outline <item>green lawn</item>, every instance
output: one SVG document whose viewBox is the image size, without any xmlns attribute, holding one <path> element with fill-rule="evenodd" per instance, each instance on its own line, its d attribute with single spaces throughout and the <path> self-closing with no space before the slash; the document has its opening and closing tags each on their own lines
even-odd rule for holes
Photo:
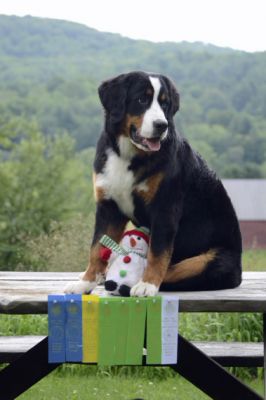
<svg viewBox="0 0 266 400">
<path fill-rule="evenodd" d="M 242 260 L 243 266 L 243 270 L 248 271 L 266 271 L 266 250 L 264 249 L 258 249 L 254 250 L 253 249 L 249 250 L 245 250 L 243 253 Z"/>
<path fill-rule="evenodd" d="M 90 399 L 111 400 L 132 400 L 136 398 L 140 398 L 146 400 L 206 400 L 210 398 L 179 376 L 174 377 L 163 380 L 153 379 L 149 380 L 141 378 L 132 377 L 88 376 L 75 376 L 67 375 L 63 376 L 53 373 L 34 386 L 24 394 L 19 397 L 20 400 L 86 400 Z M 257 380 L 252 382 L 253 388 L 263 394 L 263 382 Z"/>
</svg>

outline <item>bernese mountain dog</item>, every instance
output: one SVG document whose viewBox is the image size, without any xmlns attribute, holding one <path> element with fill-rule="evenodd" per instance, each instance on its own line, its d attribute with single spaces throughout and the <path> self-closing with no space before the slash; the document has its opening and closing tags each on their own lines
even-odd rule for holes
<svg viewBox="0 0 266 400">
<path fill-rule="evenodd" d="M 137 71 L 120 75 L 101 84 L 99 88 L 99 96 L 105 111 L 105 120 L 104 129 L 98 141 L 94 166 L 94 190 L 97 206 L 95 228 L 90 255 L 89 265 L 81 280 L 68 286 L 67 292 L 82 293 L 89 292 L 95 287 L 106 268 L 106 262 L 100 258 L 100 239 L 105 233 L 118 243 L 120 241 L 127 223 L 131 221 L 137 226 L 144 226 L 150 229 L 150 239 L 146 269 L 143 277 L 130 291 L 130 296 L 155 296 L 159 290 L 168 291 L 213 290 L 237 287 L 241 281 L 241 253 L 242 249 L 241 236 L 238 221 L 231 202 L 221 182 L 201 157 L 175 129 L 173 117 L 179 108 L 179 95 L 171 80 L 162 75 Z"/>
</svg>

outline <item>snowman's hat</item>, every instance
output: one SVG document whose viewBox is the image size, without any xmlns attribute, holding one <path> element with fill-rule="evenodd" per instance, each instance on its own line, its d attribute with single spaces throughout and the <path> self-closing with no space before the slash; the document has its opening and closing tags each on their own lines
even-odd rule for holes
<svg viewBox="0 0 266 400">
<path fill-rule="evenodd" d="M 149 229 L 144 227 L 139 227 L 141 228 L 136 228 L 125 232 L 123 236 L 124 237 L 128 235 L 130 236 L 133 235 L 138 236 L 142 238 L 149 244 Z"/>
</svg>

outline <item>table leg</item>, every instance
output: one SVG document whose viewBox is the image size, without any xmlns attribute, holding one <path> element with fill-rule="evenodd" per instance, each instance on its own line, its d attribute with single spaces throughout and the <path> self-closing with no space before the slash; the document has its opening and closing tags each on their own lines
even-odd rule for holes
<svg viewBox="0 0 266 400">
<path fill-rule="evenodd" d="M 263 317 L 263 333 L 264 351 L 264 362 L 263 366 L 264 370 L 264 399 L 266 400 L 266 315 L 264 312 Z"/>
<path fill-rule="evenodd" d="M 170 365 L 173 369 L 215 400 L 241 399 L 250 400 L 263 400 L 260 396 L 247 386 L 242 383 L 213 360 L 180 335 L 179 336 L 178 364 L 174 365 Z M 12 400 L 18 396 L 62 364 L 48 364 L 48 339 L 47 337 L 22 356 L 0 372 L 0 398 L 4 400 Z"/>
<path fill-rule="evenodd" d="M 220 365 L 180 335 L 179 334 L 178 349 L 178 361 L 176 365 L 170 365 L 173 369 L 193 384 L 215 400 L 227 400 L 231 399 L 252 400 L 263 400 L 263 398 L 228 372 Z"/>
<path fill-rule="evenodd" d="M 48 336 L 39 343 L 4 369 L 0 371 L 0 399 L 6 400 L 10 400 L 14 399 L 33 385 L 62 364 L 48 364 Z"/>
</svg>

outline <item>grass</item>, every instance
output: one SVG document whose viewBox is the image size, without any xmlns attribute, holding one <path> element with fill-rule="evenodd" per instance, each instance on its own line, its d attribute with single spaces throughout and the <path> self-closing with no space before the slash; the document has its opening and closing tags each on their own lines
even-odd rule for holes
<svg viewBox="0 0 266 400">
<path fill-rule="evenodd" d="M 90 375 L 86 376 L 77 376 L 66 373 L 62 376 L 53 372 L 49 377 L 44 378 L 44 379 L 18 398 L 21 400 L 80 400 L 90 399 L 113 400 L 132 400 L 136 398 L 158 400 L 175 400 L 179 399 L 186 400 L 206 400 L 211 398 L 178 375 L 164 379 L 149 379 L 132 377 L 116 376 L 94 376 Z M 263 394 L 263 382 L 260 380 L 254 380 L 250 386 L 261 394 Z"/>
<path fill-rule="evenodd" d="M 242 260 L 243 266 L 243 270 L 246 271 L 266 271 L 266 249 L 248 249 L 243 252 Z"/>
<path fill-rule="evenodd" d="M 158 400 L 170 400 L 178 398 L 182 399 L 197 400 L 210 399 L 193 386 L 187 383 L 182 378 L 171 378 L 161 381 L 130 378 L 120 377 L 88 377 L 68 376 L 67 379 L 54 375 L 47 378 L 24 394 L 19 397 L 20 400 L 29 400 L 33 399 L 44 400 L 81 400 L 94 399 L 109 400 L 113 399 L 118 400 L 127 400 L 138 398 Z"/>
</svg>

